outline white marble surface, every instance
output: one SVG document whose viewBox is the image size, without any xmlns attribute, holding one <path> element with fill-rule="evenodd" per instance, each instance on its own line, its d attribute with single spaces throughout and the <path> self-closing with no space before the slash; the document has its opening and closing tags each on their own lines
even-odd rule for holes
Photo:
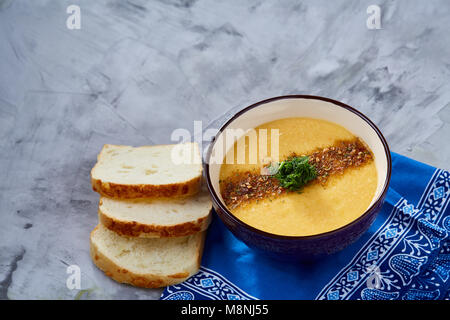
<svg viewBox="0 0 450 320">
<path fill-rule="evenodd" d="M 358 108 L 375 122 L 385 134 L 392 150 L 435 166 L 450 169 L 450 38 L 450 5 L 448 1 L 283 1 L 127 0 L 19 1 L 1 0 L 0 5 L 0 209 L 0 298 L 24 299 L 125 298 L 150 299 L 159 297 L 160 290 L 145 290 L 115 283 L 95 268 L 89 259 L 89 233 L 96 224 L 97 195 L 91 190 L 89 172 L 102 145 L 108 143 L 139 145 L 170 142 L 170 135 L 175 128 L 193 129 L 193 120 L 201 120 L 205 125 L 230 109 L 236 110 L 254 102 L 273 96 L 298 93 L 321 95 L 340 100 Z M 83 292 L 66 288 L 66 267 L 73 264 L 81 267 Z M 369 4 L 379 4 L 382 10 L 382 30 L 368 30 L 366 9 Z M 66 9 L 69 4 L 78 4 L 81 9 L 81 30 L 66 29 Z"/>
</svg>

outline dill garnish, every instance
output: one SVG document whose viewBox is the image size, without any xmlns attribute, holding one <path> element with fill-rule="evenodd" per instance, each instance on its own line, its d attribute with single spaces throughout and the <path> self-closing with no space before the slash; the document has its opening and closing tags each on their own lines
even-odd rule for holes
<svg viewBox="0 0 450 320">
<path fill-rule="evenodd" d="M 280 184 L 280 186 L 291 191 L 296 191 L 301 189 L 305 185 L 309 182 L 317 178 L 317 171 L 315 167 L 309 163 L 309 156 L 303 156 L 301 157 L 294 157 L 287 160 L 283 161 L 279 164 L 278 170 L 275 176 L 278 180 Z"/>
</svg>

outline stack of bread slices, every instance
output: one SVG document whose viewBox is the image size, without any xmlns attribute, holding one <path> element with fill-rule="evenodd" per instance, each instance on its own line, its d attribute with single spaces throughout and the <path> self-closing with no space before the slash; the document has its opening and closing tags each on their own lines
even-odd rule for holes
<svg viewBox="0 0 450 320">
<path fill-rule="evenodd" d="M 200 265 L 206 230 L 210 222 L 212 204 L 208 193 L 201 188 L 202 176 L 202 167 L 198 145 L 194 143 L 185 144 L 135 147 L 112 145 L 105 145 L 98 156 L 96 164 L 90 173 L 93 189 L 100 194 L 98 213 L 99 223 L 91 233 L 90 240 L 91 257 L 96 266 L 116 281 L 141 287 L 154 288 L 180 283 L 197 272 Z"/>
</svg>

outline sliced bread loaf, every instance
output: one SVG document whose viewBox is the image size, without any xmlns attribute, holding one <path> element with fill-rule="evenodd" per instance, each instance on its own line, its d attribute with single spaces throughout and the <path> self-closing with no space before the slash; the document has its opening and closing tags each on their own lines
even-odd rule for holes
<svg viewBox="0 0 450 320">
<path fill-rule="evenodd" d="M 109 229 L 121 235 L 137 237 L 169 237 L 186 236 L 198 232 L 206 230 L 210 222 L 212 205 L 209 194 L 204 190 L 203 191 L 189 198 L 168 199 L 137 199 L 121 200 L 104 197 L 101 197 L 98 210 L 100 222 Z"/>
<path fill-rule="evenodd" d="M 152 239 L 123 237 L 99 224 L 91 233 L 90 242 L 90 250 L 92 259 L 96 266 L 103 271 L 106 275 L 119 282 L 126 283 L 139 287 L 156 288 L 180 283 L 197 272 L 200 265 L 205 233 L 201 232 L 187 237 L 161 238 Z"/>
<path fill-rule="evenodd" d="M 198 145 L 194 142 L 185 144 L 167 145 L 136 147 L 112 145 L 106 144 L 103 148 L 97 158 L 97 162 L 91 172 L 91 181 L 94 190 L 105 196 L 124 199 L 139 198 L 172 197 L 189 196 L 198 192 L 201 184 L 202 167 Z"/>
</svg>

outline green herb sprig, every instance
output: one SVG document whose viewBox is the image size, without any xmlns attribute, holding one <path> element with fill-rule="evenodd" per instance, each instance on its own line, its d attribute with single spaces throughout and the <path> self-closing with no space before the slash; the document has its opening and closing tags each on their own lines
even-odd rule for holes
<svg viewBox="0 0 450 320">
<path fill-rule="evenodd" d="M 280 186 L 291 191 L 297 191 L 301 189 L 305 185 L 309 182 L 317 178 L 317 171 L 315 167 L 309 163 L 309 156 L 303 156 L 301 157 L 294 157 L 287 160 L 283 161 L 279 164 L 277 174 L 276 172 L 275 177 L 279 180 Z"/>
</svg>

